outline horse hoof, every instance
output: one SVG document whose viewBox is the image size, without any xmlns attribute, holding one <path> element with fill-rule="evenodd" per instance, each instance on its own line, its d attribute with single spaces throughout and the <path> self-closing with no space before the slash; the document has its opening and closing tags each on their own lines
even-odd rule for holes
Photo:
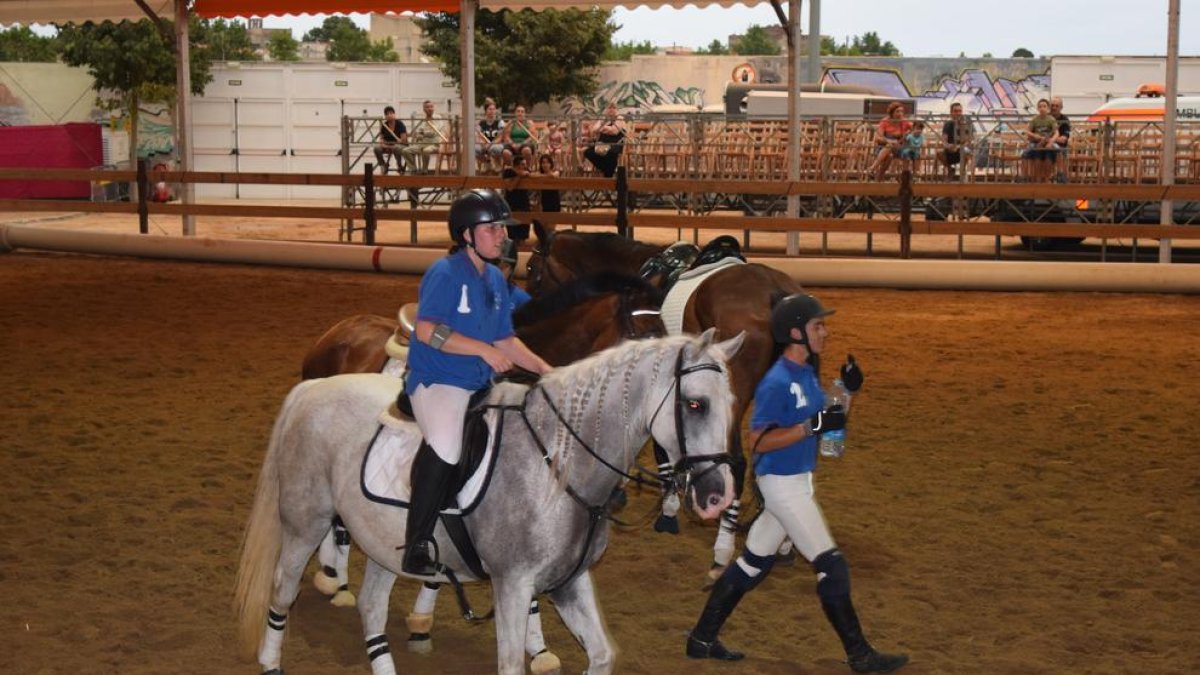
<svg viewBox="0 0 1200 675">
<path fill-rule="evenodd" d="M 775 566 L 789 567 L 794 566 L 796 562 L 798 554 L 795 548 L 791 548 L 787 553 L 777 554 L 775 562 Z"/>
<path fill-rule="evenodd" d="M 324 595 L 331 596 L 335 595 L 339 591 L 340 585 L 336 577 L 328 575 L 324 570 L 318 570 L 313 577 L 313 583 L 317 590 Z"/>
<path fill-rule="evenodd" d="M 666 533 L 676 535 L 680 532 L 678 517 L 661 515 L 656 520 L 654 527 L 655 532 Z"/>
<path fill-rule="evenodd" d="M 408 652 L 419 654 L 426 655 L 433 653 L 433 643 L 430 634 L 411 634 L 406 643 Z"/>
<path fill-rule="evenodd" d="M 337 607 L 356 607 L 356 597 L 352 592 L 342 589 L 344 590 L 338 590 L 335 595 L 331 598 L 330 603 Z"/>
<path fill-rule="evenodd" d="M 561 663 L 559 658 L 551 652 L 547 651 L 543 651 L 535 656 L 532 660 L 530 666 L 531 673 L 534 675 L 558 675 L 561 671 Z"/>
</svg>

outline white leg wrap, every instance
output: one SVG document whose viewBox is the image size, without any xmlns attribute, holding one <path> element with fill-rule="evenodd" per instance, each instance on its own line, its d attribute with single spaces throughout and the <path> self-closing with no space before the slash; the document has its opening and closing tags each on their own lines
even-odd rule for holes
<svg viewBox="0 0 1200 675">
<path fill-rule="evenodd" d="M 732 559 L 735 550 L 736 544 L 734 532 L 722 526 L 719 530 L 714 546 L 714 562 L 719 565 L 723 566 L 727 566 Z"/>
<path fill-rule="evenodd" d="M 371 664 L 373 675 L 396 675 L 396 670 L 393 658 L 391 656 L 386 636 L 382 634 L 368 636 L 366 641 L 367 651 Z"/>
<path fill-rule="evenodd" d="M 432 615 L 436 606 L 436 602 L 440 587 L 436 587 L 431 588 L 427 585 L 423 584 L 414 603 L 412 611 L 413 615 L 424 614 Z M 428 631 L 419 631 L 423 633 Z"/>
<path fill-rule="evenodd" d="M 668 517 L 675 517 L 679 511 L 680 505 L 680 500 L 677 493 L 672 492 L 665 497 L 662 504 L 662 514 Z"/>
<path fill-rule="evenodd" d="M 270 608 L 268 614 L 267 627 L 262 640 L 258 654 L 258 661 L 264 670 L 270 670 L 280 667 L 281 650 L 286 626 L 286 615 Z"/>
<path fill-rule="evenodd" d="M 546 649 L 544 638 L 539 604 L 538 600 L 534 599 L 531 604 L 529 611 L 526 641 L 526 653 L 532 657 L 536 657 Z"/>
<path fill-rule="evenodd" d="M 406 618 L 406 624 L 410 633 L 423 634 L 427 634 L 431 632 L 434 617 L 432 613 L 414 613 L 409 614 Z"/>
</svg>

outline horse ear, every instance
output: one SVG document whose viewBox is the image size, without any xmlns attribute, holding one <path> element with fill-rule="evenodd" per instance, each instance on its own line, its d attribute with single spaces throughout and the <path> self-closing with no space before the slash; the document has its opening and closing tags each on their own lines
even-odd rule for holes
<svg viewBox="0 0 1200 675">
<path fill-rule="evenodd" d="M 721 353 L 724 360 L 728 362 L 739 352 L 743 345 L 746 337 L 746 331 L 742 330 L 739 334 L 732 338 L 716 344 L 714 348 Z"/>
<path fill-rule="evenodd" d="M 532 224 L 539 243 L 543 248 L 549 243 L 549 238 L 553 231 L 553 227 L 548 229 L 537 219 L 533 219 Z"/>
<path fill-rule="evenodd" d="M 698 339 L 698 351 L 703 351 L 713 344 L 716 332 L 716 327 L 710 327 L 701 334 Z"/>
</svg>

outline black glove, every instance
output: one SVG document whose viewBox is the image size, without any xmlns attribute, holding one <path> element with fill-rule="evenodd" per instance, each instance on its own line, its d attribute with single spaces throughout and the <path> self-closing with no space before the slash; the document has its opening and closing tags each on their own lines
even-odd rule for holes
<svg viewBox="0 0 1200 675">
<path fill-rule="evenodd" d="M 829 431 L 834 431 L 844 429 L 846 425 L 846 415 L 844 407 L 838 404 L 819 412 L 810 418 L 809 422 L 813 435 L 819 435 Z"/>
<path fill-rule="evenodd" d="M 853 355 L 848 354 L 846 363 L 841 366 L 840 371 L 840 377 L 845 388 L 851 393 L 855 393 L 862 387 L 864 380 L 864 375 L 858 366 Z"/>
</svg>

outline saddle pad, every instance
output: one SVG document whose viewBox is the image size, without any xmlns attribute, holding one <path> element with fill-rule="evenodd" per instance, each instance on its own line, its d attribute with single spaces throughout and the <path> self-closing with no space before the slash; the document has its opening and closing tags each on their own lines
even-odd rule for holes
<svg viewBox="0 0 1200 675">
<path fill-rule="evenodd" d="M 682 328 L 684 313 L 691 296 L 700 285 L 712 274 L 731 265 L 746 264 L 737 258 L 730 257 L 689 270 L 681 275 L 668 293 L 661 307 L 661 317 L 669 335 L 679 335 L 683 333 Z"/>
<path fill-rule="evenodd" d="M 365 497 L 372 501 L 407 508 L 411 494 L 410 480 L 412 465 L 422 438 L 420 430 L 415 422 L 392 419 L 385 424 L 381 424 L 363 460 L 361 476 L 361 486 Z M 488 419 L 489 434 L 487 448 L 478 469 L 471 474 L 456 497 L 458 509 L 444 509 L 442 513 L 459 513 L 470 510 L 481 496 L 482 489 L 493 464 L 495 421 Z"/>
<path fill-rule="evenodd" d="M 399 378 L 403 378 L 406 368 L 406 359 L 399 358 L 394 356 L 389 356 L 381 371 L 382 374 L 389 375 Z"/>
</svg>

